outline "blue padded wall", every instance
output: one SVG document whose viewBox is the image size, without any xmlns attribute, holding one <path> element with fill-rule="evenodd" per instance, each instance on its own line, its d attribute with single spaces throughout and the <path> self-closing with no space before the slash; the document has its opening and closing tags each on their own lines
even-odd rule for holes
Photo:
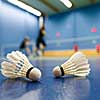
<svg viewBox="0 0 100 100">
<path fill-rule="evenodd" d="M 100 42 L 100 4 L 96 4 L 96 5 L 91 6 L 78 9 L 74 10 L 70 12 L 61 13 L 56 15 L 50 16 L 46 18 L 45 17 L 45 22 L 46 30 L 47 34 L 46 39 L 49 43 L 47 47 L 47 50 L 55 50 L 72 49 L 74 44 L 78 44 L 80 49 L 86 49 L 95 48 L 96 44 L 99 44 Z M 94 26 L 97 30 L 97 32 L 91 32 L 91 30 Z M 56 33 L 59 32 L 61 34 L 60 37 L 56 37 Z M 55 42 L 50 42 L 53 40 Z"/>
<path fill-rule="evenodd" d="M 88 40 L 83 42 L 83 43 L 79 41 L 78 43 L 80 48 L 84 49 L 85 48 L 95 48 L 95 45 L 100 43 L 100 8 L 100 4 L 93 6 L 82 9 L 77 10 L 76 15 L 76 23 L 77 21 L 76 26 L 77 32 L 76 30 L 77 34 L 77 37 L 94 37 L 94 39 Z M 94 26 L 97 30 L 97 32 L 91 32 L 91 30 Z M 99 37 L 98 39 L 95 39 L 95 37 Z M 92 42 L 95 41 L 96 41 L 96 43 Z"/>
<path fill-rule="evenodd" d="M 0 13 L 0 46 L 4 46 L 3 47 L 7 45 L 14 44 L 18 45 L 19 43 L 19 46 L 21 42 L 24 38 L 26 36 L 30 37 L 31 40 L 35 41 L 38 33 L 39 32 L 39 28 L 38 17 L 35 16 L 17 7 L 6 2 L 6 0 L 0 0 L 0 10 L 1 8 Z"/>
<path fill-rule="evenodd" d="M 62 43 L 61 44 L 60 40 L 65 39 L 69 39 L 74 37 L 73 30 L 74 20 L 73 13 L 62 13 L 64 14 L 59 14 L 52 16 L 49 17 L 45 19 L 45 24 L 47 35 L 46 34 L 46 39 L 50 41 L 54 40 L 58 40 L 56 41 L 58 42 L 50 43 L 50 46 L 48 43 L 47 49 L 53 50 L 58 49 L 71 49 L 73 44 L 74 43 L 70 43 L 70 45 L 67 45 L 67 43 L 63 43 L 63 46 Z M 57 37 L 56 34 L 59 33 L 60 35 L 60 37 Z"/>
</svg>

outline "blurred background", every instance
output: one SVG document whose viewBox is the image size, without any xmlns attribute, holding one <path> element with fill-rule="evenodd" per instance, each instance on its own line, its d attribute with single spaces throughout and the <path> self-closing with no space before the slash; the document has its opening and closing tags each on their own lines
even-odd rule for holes
<svg viewBox="0 0 100 100">
<path fill-rule="evenodd" d="M 25 37 L 28 37 L 33 47 L 33 54 L 35 51 L 37 38 L 40 32 L 40 29 L 43 25 L 45 28 L 45 36 L 43 37 L 46 44 L 46 46 L 44 50 L 43 56 L 55 57 L 56 56 L 68 56 L 72 54 L 74 52 L 80 50 L 89 56 L 100 56 L 100 5 L 100 0 L 71 0 L 69 1 L 69 5 L 66 5 L 66 0 L 0 0 L 0 56 L 5 56 L 5 55 L 13 50 L 19 50 L 20 45 Z M 31 8 L 27 10 L 25 6 L 26 5 Z M 24 4 L 24 9 L 23 7 Z"/>
</svg>

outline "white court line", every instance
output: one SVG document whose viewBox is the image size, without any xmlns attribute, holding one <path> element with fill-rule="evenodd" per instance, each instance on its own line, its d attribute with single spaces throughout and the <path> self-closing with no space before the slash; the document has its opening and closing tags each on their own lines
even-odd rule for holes
<svg viewBox="0 0 100 100">
<path fill-rule="evenodd" d="M 67 60 L 72 56 L 67 57 L 69 56 L 65 57 L 37 57 L 32 59 L 28 59 L 31 61 L 40 60 L 47 60 L 45 61 L 54 60 Z M 90 60 L 95 59 L 100 59 L 100 57 L 98 56 L 96 57 L 86 57 Z"/>
<path fill-rule="evenodd" d="M 56 43 L 59 41 L 60 43 L 69 42 L 82 41 L 92 40 L 96 39 L 100 39 L 100 36 L 93 36 L 91 37 L 85 37 L 79 38 L 81 37 L 77 38 L 73 38 L 67 39 L 55 40 L 47 40 L 47 44 Z"/>
<path fill-rule="evenodd" d="M 49 40 L 45 41 L 47 42 L 47 44 L 55 43 L 59 42 L 58 41 L 62 43 L 67 42 L 81 41 L 85 41 L 89 40 L 100 39 L 100 36 L 93 36 L 91 37 L 84 37 L 80 38 L 82 37 L 76 38 L 65 39 L 57 40 Z M 11 47 L 19 47 L 19 44 L 15 44 L 14 43 L 10 44 L 6 44 L 1 46 L 2 47 L 6 47 L 4 48 Z M 33 41 L 30 43 L 35 46 L 35 42 Z"/>
</svg>

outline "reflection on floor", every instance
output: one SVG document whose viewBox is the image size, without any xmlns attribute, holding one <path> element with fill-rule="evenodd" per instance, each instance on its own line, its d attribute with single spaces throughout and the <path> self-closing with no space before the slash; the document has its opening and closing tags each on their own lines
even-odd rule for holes
<svg viewBox="0 0 100 100">
<path fill-rule="evenodd" d="M 27 82 L 26 80 L 22 79 L 13 80 L 4 78 L 1 74 L 0 77 L 0 100 L 100 100 L 100 64 L 100 58 L 96 58 L 96 57 L 94 58 L 89 58 L 89 61 L 91 65 L 91 69 L 92 69 L 90 74 L 89 77 L 85 78 L 71 77 L 66 77 L 57 79 L 52 75 L 52 71 L 53 67 L 62 63 L 68 58 L 62 58 L 64 59 L 58 58 L 59 59 L 54 58 L 42 59 L 42 58 L 31 61 L 32 64 L 38 67 L 39 67 L 43 74 L 41 80 L 38 82 Z"/>
</svg>

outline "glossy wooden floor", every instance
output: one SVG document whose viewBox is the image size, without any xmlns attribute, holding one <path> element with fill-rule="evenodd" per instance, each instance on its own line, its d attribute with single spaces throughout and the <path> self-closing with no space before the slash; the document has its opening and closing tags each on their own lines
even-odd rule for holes
<svg viewBox="0 0 100 100">
<path fill-rule="evenodd" d="M 0 74 L 0 100 L 100 100 L 100 58 L 89 58 L 89 61 L 91 65 L 91 69 L 92 69 L 90 74 L 89 77 L 85 78 L 71 77 L 62 78 L 58 79 L 54 78 L 52 74 L 52 68 L 56 65 L 58 65 L 64 62 L 65 60 L 66 59 L 61 60 L 57 59 L 56 60 L 52 59 L 48 60 L 36 60 L 31 62 L 36 66 L 38 66 L 41 70 L 43 74 L 41 80 L 38 82 L 29 82 L 22 79 L 13 80 L 7 79 L 1 76 Z"/>
</svg>

